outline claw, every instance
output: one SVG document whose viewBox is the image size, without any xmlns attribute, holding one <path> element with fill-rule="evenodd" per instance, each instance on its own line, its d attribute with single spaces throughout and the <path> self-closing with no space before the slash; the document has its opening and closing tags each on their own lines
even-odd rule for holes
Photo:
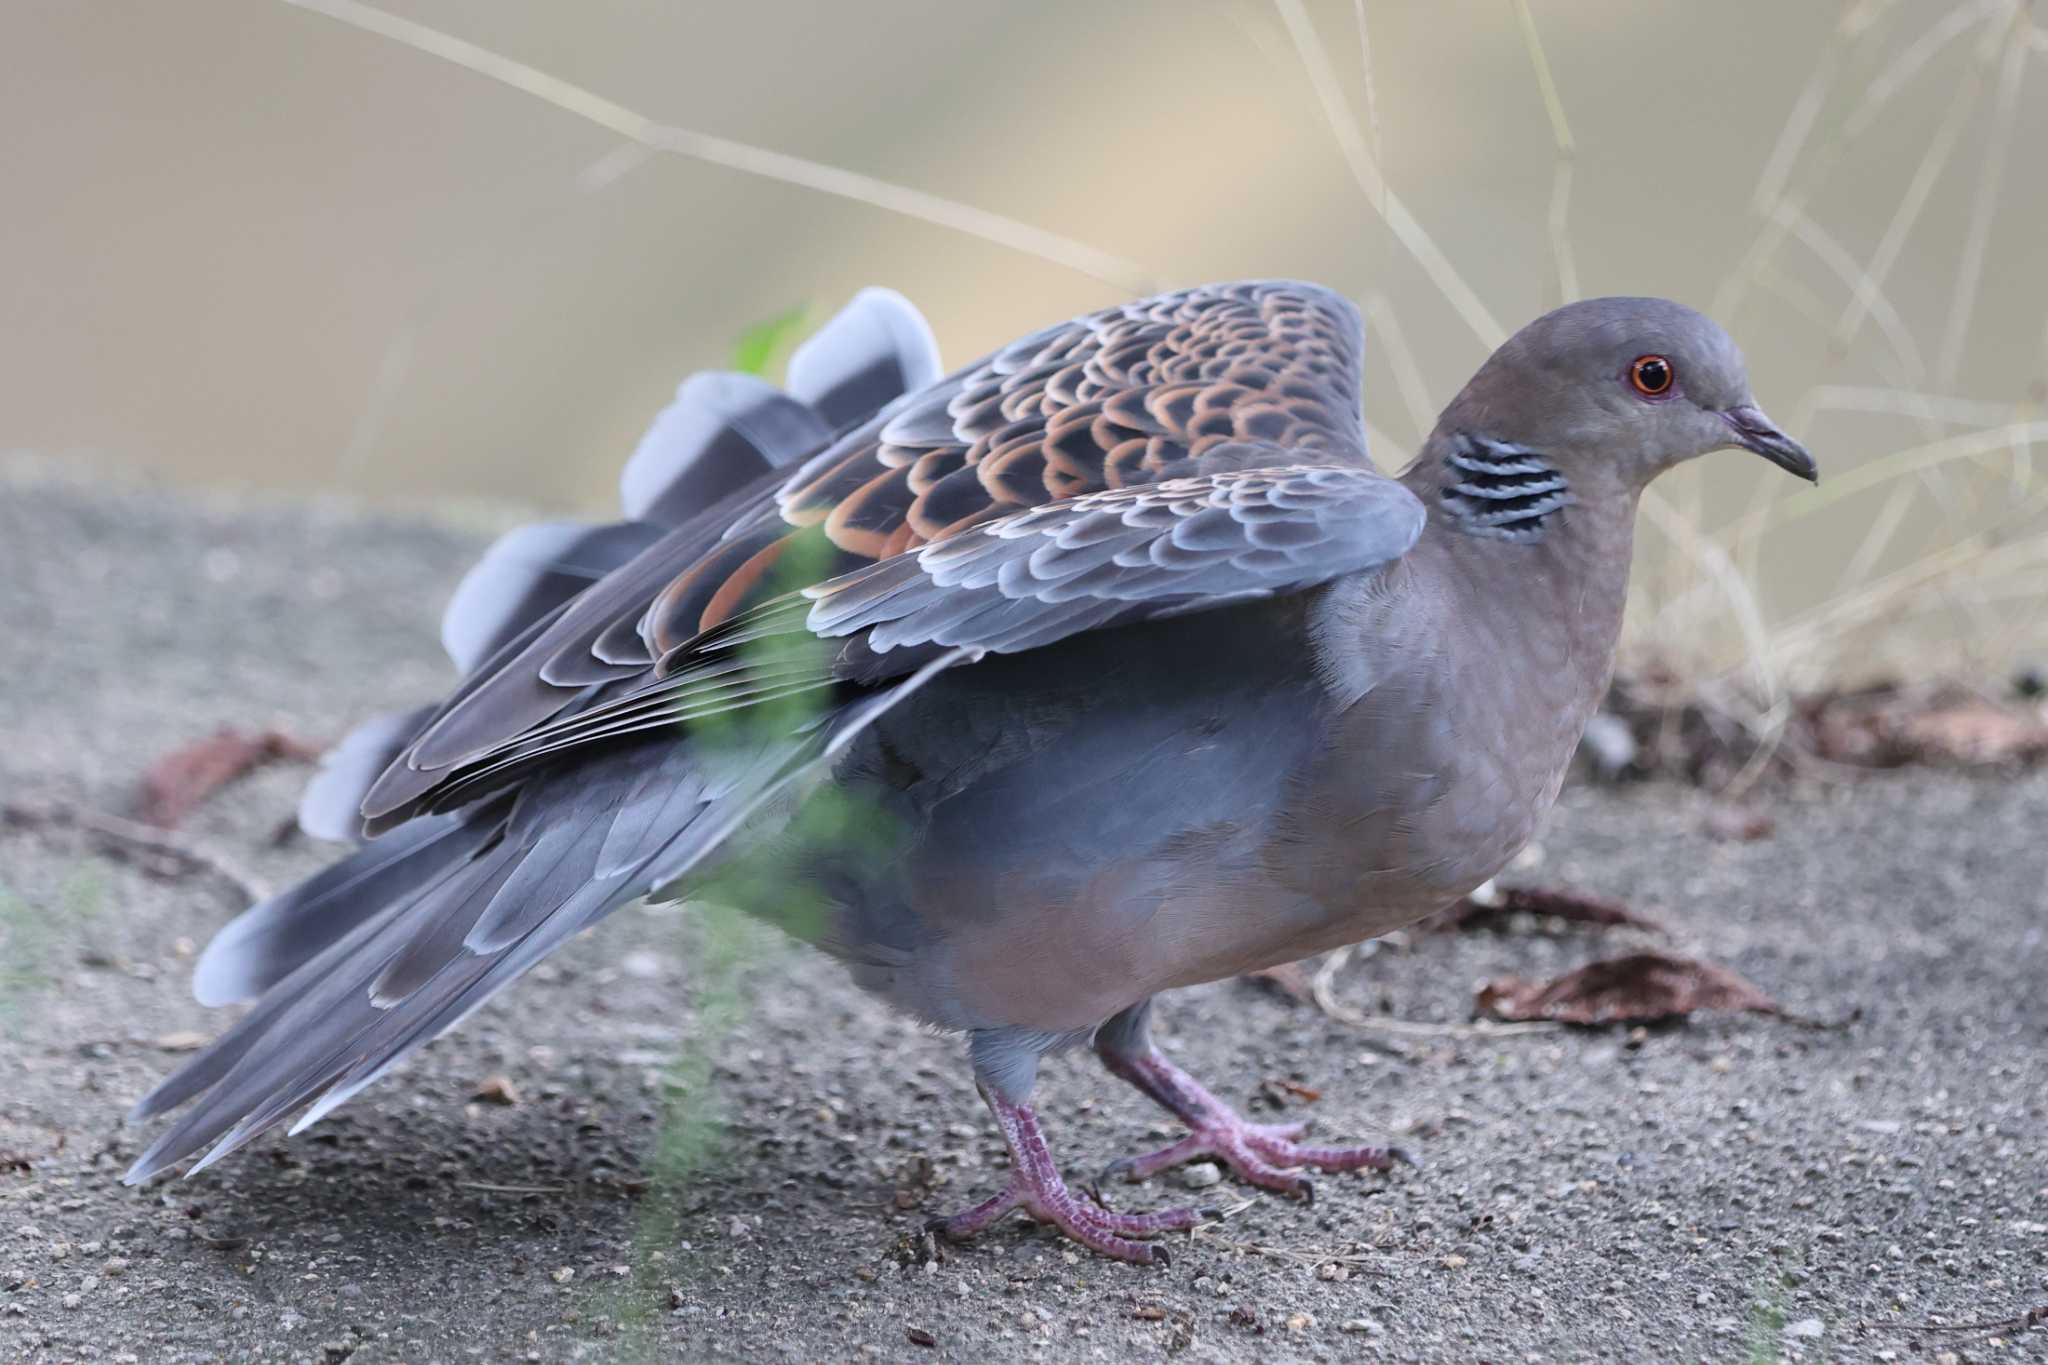
<svg viewBox="0 0 2048 1365">
<path fill-rule="evenodd" d="M 1298 1141 L 1308 1129 L 1305 1121 L 1265 1124 L 1248 1121 L 1153 1049 L 1143 1054 L 1104 1054 L 1109 1068 L 1181 1118 L 1193 1131 L 1158 1151 L 1111 1161 L 1102 1171 L 1104 1182 L 1116 1175 L 1138 1181 L 1174 1165 L 1197 1159 L 1216 1159 L 1249 1184 L 1300 1198 L 1312 1207 L 1315 1195 L 1311 1182 L 1295 1173 L 1303 1168 L 1331 1172 L 1361 1169 L 1385 1170 L 1396 1164 L 1421 1165 L 1409 1152 L 1399 1148 L 1317 1146 Z"/>
<path fill-rule="evenodd" d="M 1149 1213 L 1120 1213 L 1110 1208 L 1095 1187 L 1082 1190 L 1093 1203 L 1079 1197 L 1061 1178 L 1031 1109 L 984 1093 L 1011 1150 L 1013 1165 L 1011 1179 L 1001 1192 L 956 1215 L 927 1222 L 926 1229 L 956 1242 L 972 1237 L 1015 1211 L 1057 1228 L 1069 1238 L 1105 1256 L 1137 1264 L 1170 1264 L 1166 1250 L 1146 1240 L 1197 1226 L 1203 1213 L 1192 1209 L 1172 1209 Z"/>
<path fill-rule="evenodd" d="M 1315 1201 L 1315 1189 L 1313 1183 L 1305 1178 L 1298 1182 L 1297 1190 L 1304 1203 L 1305 1207 L 1313 1208 Z"/>
</svg>

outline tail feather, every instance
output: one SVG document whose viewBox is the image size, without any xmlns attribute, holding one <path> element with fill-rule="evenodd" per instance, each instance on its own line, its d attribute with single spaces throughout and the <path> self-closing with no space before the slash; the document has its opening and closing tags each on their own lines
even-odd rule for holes
<svg viewBox="0 0 2048 1365">
<path fill-rule="evenodd" d="M 125 1179 L 136 1184 L 205 1149 L 201 1170 L 303 1108 L 298 1128 L 315 1121 L 477 1008 L 566 939 L 629 900 L 685 877 L 764 804 L 814 775 L 851 736 L 958 657 L 950 654 L 798 732 L 707 753 L 673 729 L 571 768 L 539 768 L 507 791 L 459 811 L 398 823 L 333 866 L 239 916 L 210 943 L 195 975 L 195 994 L 208 1005 L 255 997 L 249 1013 L 136 1104 L 135 1121 L 191 1105 L 137 1160 Z M 621 475 L 625 521 L 604 526 L 534 525 L 503 536 L 466 576 L 443 618 L 443 640 L 455 664 L 474 679 L 543 635 L 591 584 L 751 480 L 810 455 L 839 429 L 939 377 L 938 355 L 925 322 L 898 294 L 866 290 L 792 357 L 790 396 L 741 374 L 694 375 L 655 422 Z M 398 755 L 454 702 L 376 718 L 358 727 L 328 756 L 300 802 L 303 827 L 322 838 L 362 839 L 362 810 Z M 646 668 L 647 650 L 614 641 L 619 658 L 597 657 L 592 681 Z"/>
<path fill-rule="evenodd" d="M 369 986 L 372 1003 L 385 1010 L 399 1004 L 424 987 L 449 961 L 460 955 L 465 942 L 483 910 L 520 865 L 522 854 L 516 846 L 502 843 L 480 855 L 476 873 L 440 891 L 443 903 L 430 917 L 427 928 L 400 952 Z"/>
<path fill-rule="evenodd" d="M 381 713 L 360 724 L 322 757 L 319 770 L 303 790 L 297 813 L 299 828 L 314 838 L 338 842 L 362 842 L 360 806 L 362 797 L 379 774 L 398 756 L 431 716 L 434 708 L 429 706 L 410 710 Z"/>
<path fill-rule="evenodd" d="M 944 374 L 939 351 L 929 324 L 908 300 L 893 290 L 873 287 L 861 290 L 850 303 L 795 351 L 789 363 L 787 381 L 792 395 L 811 406 L 836 430 L 867 418 L 906 393 L 914 393 L 937 381 Z"/>
<path fill-rule="evenodd" d="M 826 444 L 832 432 L 813 410 L 754 376 L 732 372 L 708 372 L 690 376 L 679 386 L 674 402 L 660 413 L 623 469 L 620 486 L 621 503 L 627 516 L 672 528 L 770 469 L 784 466 Z"/>
<path fill-rule="evenodd" d="M 686 741 L 656 741 L 597 764 L 539 775 L 522 788 L 516 804 L 499 800 L 474 812 L 402 825 L 389 839 L 419 826 L 461 821 L 447 841 L 471 851 L 456 867 L 398 862 L 418 875 L 402 886 L 375 884 L 376 897 L 350 907 L 355 924 L 274 984 L 248 1016 L 144 1099 L 133 1116 L 146 1119 L 192 1099 L 196 1105 L 147 1149 L 124 1178 L 136 1184 L 211 1145 L 205 1165 L 230 1153 L 331 1087 L 366 1079 L 455 1023 L 576 931 L 654 887 L 651 868 L 659 853 L 687 868 L 711 851 L 764 794 L 782 786 L 824 747 L 821 735 L 785 737 L 757 749 L 728 782 L 677 782 L 697 794 L 694 802 L 664 804 L 662 824 L 645 824 L 632 846 L 639 854 L 604 878 L 593 874 L 622 800 L 649 779 L 675 778 L 697 766 Z M 483 903 L 503 906 L 508 917 L 479 949 L 468 946 L 468 924 Z M 525 892 L 503 897 L 506 884 L 524 872 Z M 381 838 L 340 866 L 380 850 Z"/>
<path fill-rule="evenodd" d="M 555 610 L 603 576 L 625 563 L 659 538 L 662 528 L 643 522 L 631 521 L 592 526 L 575 523 L 541 523 L 517 528 L 497 540 L 463 578 L 445 609 L 441 630 L 443 647 L 460 672 L 470 673 L 535 621 Z"/>
<path fill-rule="evenodd" d="M 456 816 L 438 816 L 402 826 L 302 882 L 246 910 L 217 933 L 202 954 L 195 970 L 193 993 L 202 1005 L 219 1006 L 257 997 L 402 892 L 408 892 L 475 849 L 468 823 Z"/>
</svg>

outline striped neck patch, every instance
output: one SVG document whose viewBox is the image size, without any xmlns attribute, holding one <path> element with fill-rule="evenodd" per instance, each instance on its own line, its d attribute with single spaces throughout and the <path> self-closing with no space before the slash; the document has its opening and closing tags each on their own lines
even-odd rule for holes
<svg viewBox="0 0 2048 1365">
<path fill-rule="evenodd" d="M 1448 477 L 1439 498 L 1444 508 L 1466 533 L 1516 541 L 1537 541 L 1547 534 L 1558 511 L 1574 501 L 1565 478 L 1540 452 L 1476 433 L 1458 432 L 1445 459 Z"/>
</svg>

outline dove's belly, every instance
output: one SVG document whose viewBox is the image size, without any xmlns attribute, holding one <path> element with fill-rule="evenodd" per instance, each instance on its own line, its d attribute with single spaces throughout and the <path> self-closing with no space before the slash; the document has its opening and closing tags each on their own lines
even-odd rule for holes
<svg viewBox="0 0 2048 1365">
<path fill-rule="evenodd" d="M 946 674 L 856 742 L 822 800 L 880 812 L 861 843 L 783 848 L 775 855 L 805 867 L 826 908 L 802 933 L 847 960 L 864 986 L 946 1028 L 1082 1031 L 1159 990 L 1229 976 L 1384 932 L 1428 913 L 1484 880 L 1528 837 L 1525 829 L 1458 829 L 1463 802 L 1438 798 L 1489 778 L 1451 761 L 1440 733 L 1429 725 L 1391 724 L 1368 757 L 1334 747 L 1342 717 L 1302 638 L 1305 614 L 1262 606 L 1096 635 Z M 1411 685 L 1388 676 L 1389 697 Z M 1411 823 L 1421 782 L 1422 824 Z"/>
</svg>

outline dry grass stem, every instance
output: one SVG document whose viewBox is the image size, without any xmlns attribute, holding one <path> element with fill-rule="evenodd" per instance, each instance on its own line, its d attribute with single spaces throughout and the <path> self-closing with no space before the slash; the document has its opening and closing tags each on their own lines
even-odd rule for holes
<svg viewBox="0 0 2048 1365">
<path fill-rule="evenodd" d="M 1394 235 L 1487 350 L 1497 349 L 1508 333 L 1388 184 L 1356 124 L 1328 56 L 1300 0 L 1274 0 L 1356 183 Z"/>
<path fill-rule="evenodd" d="M 1151 293 L 1160 286 L 1156 277 L 1139 265 L 1079 241 L 974 206 L 839 167 L 652 120 L 613 101 L 526 64 L 434 28 L 354 0 L 282 0 L 288 3 L 406 46 L 514 88 L 604 128 L 640 146 L 847 199 L 957 231 L 1067 268 L 1135 294 Z"/>
</svg>

